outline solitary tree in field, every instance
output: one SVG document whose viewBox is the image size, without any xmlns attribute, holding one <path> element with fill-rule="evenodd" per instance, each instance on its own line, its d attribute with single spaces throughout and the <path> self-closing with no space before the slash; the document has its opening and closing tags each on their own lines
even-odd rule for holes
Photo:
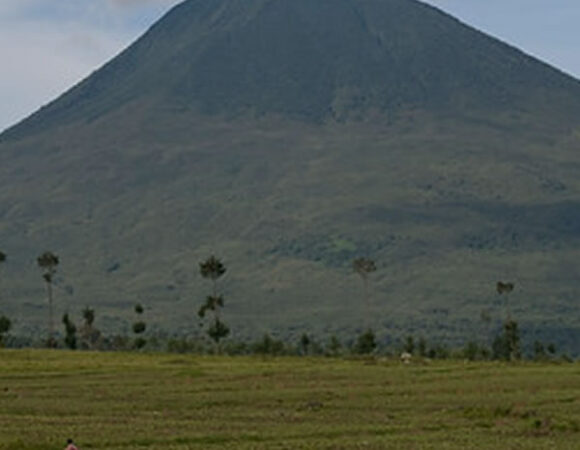
<svg viewBox="0 0 580 450">
<path fill-rule="evenodd" d="M 101 333 L 98 329 L 93 326 L 95 319 L 95 310 L 89 307 L 87 307 L 82 311 L 82 315 L 84 322 L 80 330 L 81 344 L 82 348 L 88 349 L 92 349 L 98 344 L 101 339 Z"/>
<path fill-rule="evenodd" d="M 46 285 L 49 308 L 49 336 L 47 342 L 47 347 L 55 347 L 54 331 L 53 308 L 53 291 L 52 286 L 56 272 L 56 268 L 59 263 L 59 257 L 49 251 L 46 251 L 37 258 L 37 264 L 43 271 L 43 275 L 42 275 Z"/>
<path fill-rule="evenodd" d="M 62 322 L 65 327 L 65 344 L 69 349 L 74 350 L 77 348 L 77 341 L 76 334 L 77 330 L 76 326 L 70 318 L 68 313 L 65 313 L 62 318 Z"/>
<path fill-rule="evenodd" d="M 141 304 L 137 304 L 134 309 L 136 314 L 138 315 L 138 320 L 134 323 L 132 327 L 136 337 L 134 344 L 135 349 L 141 349 L 146 345 L 147 341 L 142 335 L 146 330 L 147 326 L 142 317 L 144 310 L 143 306 Z"/>
<path fill-rule="evenodd" d="M 505 282 L 498 281 L 496 284 L 496 290 L 499 296 L 503 296 L 505 302 L 506 316 L 506 320 L 510 320 L 511 316 L 509 301 L 509 294 L 513 291 L 514 287 L 514 283 L 510 282 L 503 283 Z"/>
<path fill-rule="evenodd" d="M 514 283 L 510 282 L 505 283 L 500 281 L 496 285 L 496 290 L 499 295 L 505 298 L 506 319 L 503 325 L 503 335 L 498 341 L 496 338 L 494 353 L 499 354 L 506 359 L 513 360 L 519 359 L 521 356 L 518 323 L 512 319 L 509 303 L 509 294 L 514 290 Z"/>
<path fill-rule="evenodd" d="M 361 257 L 354 259 L 352 265 L 354 270 L 361 278 L 363 282 L 364 294 L 364 302 L 368 309 L 369 305 L 370 298 L 368 286 L 368 278 L 371 273 L 377 271 L 376 265 L 374 261 L 370 259 Z"/>
<path fill-rule="evenodd" d="M 371 273 L 377 270 L 375 262 L 373 260 L 362 257 L 353 260 L 352 265 L 353 269 L 361 278 L 363 282 L 364 294 L 363 300 L 365 305 L 368 329 L 358 338 L 367 343 L 368 338 L 372 335 L 373 344 L 375 337 L 371 327 L 371 320 L 370 297 L 368 286 L 368 278 Z M 361 348 L 367 349 L 372 347 L 370 351 L 374 350 L 374 346 L 369 346 L 365 344 Z"/>
<path fill-rule="evenodd" d="M 219 341 L 229 335 L 230 331 L 229 327 L 220 319 L 220 312 L 224 305 L 224 299 L 222 295 L 218 294 L 217 287 L 217 280 L 225 274 L 226 268 L 223 263 L 213 255 L 204 261 L 199 263 L 200 273 L 203 278 L 211 280 L 212 284 L 212 293 L 206 297 L 205 303 L 201 307 L 198 312 L 199 318 L 205 318 L 207 311 L 211 312 L 213 316 L 207 332 L 208 336 L 212 339 L 219 348 Z"/>
</svg>

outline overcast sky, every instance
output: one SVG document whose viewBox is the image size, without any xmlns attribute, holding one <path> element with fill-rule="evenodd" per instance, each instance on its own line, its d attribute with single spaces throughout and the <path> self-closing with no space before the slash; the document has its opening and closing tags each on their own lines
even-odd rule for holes
<svg viewBox="0 0 580 450">
<path fill-rule="evenodd" d="M 57 96 L 99 67 L 132 42 L 173 5 L 181 0 L 0 0 L 0 130 L 14 124 Z M 546 61 L 580 79 L 580 0 L 425 0 L 430 3 L 458 17 L 465 22 Z"/>
</svg>

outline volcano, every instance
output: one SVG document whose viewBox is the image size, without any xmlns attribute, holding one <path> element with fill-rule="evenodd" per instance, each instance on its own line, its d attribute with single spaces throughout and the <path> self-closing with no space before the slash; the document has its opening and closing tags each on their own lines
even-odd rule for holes
<svg viewBox="0 0 580 450">
<path fill-rule="evenodd" d="M 580 82 L 510 46 L 472 28 L 431 6 L 412 0 L 188 0 L 175 7 L 130 47 L 62 96 L 0 135 L 0 244 L 6 255 L 0 308 L 13 317 L 21 334 L 41 330 L 46 312 L 41 277 L 33 262 L 47 248 L 60 255 L 56 309 L 78 315 L 84 306 L 94 306 L 102 329 L 126 331 L 134 303 L 140 302 L 154 311 L 153 328 L 185 333 L 197 329 L 195 313 L 208 288 L 198 273 L 198 262 L 213 253 L 222 258 L 228 269 L 222 285 L 226 301 L 225 318 L 239 337 L 274 331 L 288 337 L 306 331 L 319 335 L 349 335 L 369 325 L 385 340 L 412 334 L 458 343 L 502 322 L 505 299 L 494 291 L 497 280 L 514 282 L 509 306 L 527 340 L 550 340 L 571 353 L 579 353 L 577 303 L 579 293 L 577 259 L 580 248 Z M 370 302 L 363 302 L 363 285 L 351 268 L 353 259 L 363 256 L 375 260 L 378 269 L 369 276 Z M 492 319 L 491 325 L 480 320 L 482 310 Z"/>
</svg>

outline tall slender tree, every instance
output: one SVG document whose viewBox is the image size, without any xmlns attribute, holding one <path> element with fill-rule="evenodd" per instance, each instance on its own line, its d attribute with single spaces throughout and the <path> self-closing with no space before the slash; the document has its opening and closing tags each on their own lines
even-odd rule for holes
<svg viewBox="0 0 580 450">
<path fill-rule="evenodd" d="M 77 346 L 77 338 L 76 336 L 77 328 L 73 321 L 70 318 L 68 313 L 65 313 L 62 318 L 62 322 L 65 328 L 65 344 L 68 348 L 72 350 L 76 350 Z"/>
<path fill-rule="evenodd" d="M 8 317 L 4 316 L 5 315 L 0 315 L 0 349 L 3 345 L 4 335 L 9 331 L 12 325 Z M 4 252 L 0 251 L 0 267 L 7 261 L 7 256 Z M 0 287 L 0 299 L 1 297 L 1 285 Z"/>
<path fill-rule="evenodd" d="M 206 297 L 205 303 L 201 307 L 198 312 L 199 318 L 204 318 L 209 310 L 214 315 L 207 331 L 208 336 L 214 341 L 219 351 L 219 341 L 229 335 L 230 331 L 229 327 L 220 319 L 220 312 L 224 305 L 224 299 L 223 295 L 218 294 L 217 285 L 217 280 L 225 274 L 226 268 L 221 260 L 212 255 L 207 259 L 199 263 L 201 277 L 212 280 L 212 294 Z"/>
<path fill-rule="evenodd" d="M 82 310 L 82 315 L 84 322 L 80 329 L 81 344 L 82 348 L 87 349 L 92 349 L 100 345 L 101 338 L 101 333 L 93 324 L 95 320 L 96 316 L 94 308 L 87 307 Z"/>
<path fill-rule="evenodd" d="M 506 318 L 503 325 L 503 334 L 495 343 L 495 354 L 504 352 L 502 356 L 506 359 L 513 360 L 520 359 L 521 355 L 519 330 L 517 321 L 513 320 L 512 318 L 509 300 L 509 295 L 514 289 L 514 283 L 510 282 L 505 283 L 500 281 L 496 283 L 496 290 L 499 296 L 503 296 L 505 302 Z"/>
<path fill-rule="evenodd" d="M 143 306 L 139 303 L 135 305 L 134 310 L 138 317 L 137 321 L 133 323 L 132 329 L 136 337 L 133 345 L 135 349 L 140 349 L 144 347 L 147 342 L 143 335 L 147 328 L 146 324 L 142 317 L 145 310 Z"/>
<path fill-rule="evenodd" d="M 43 270 L 43 275 L 42 275 L 46 285 L 47 295 L 49 307 L 49 320 L 48 324 L 49 330 L 49 334 L 47 342 L 47 346 L 52 348 L 56 346 L 56 341 L 54 335 L 53 301 L 53 287 L 54 277 L 56 273 L 56 268 L 59 263 L 59 257 L 50 251 L 46 251 L 37 258 L 37 264 Z"/>
<path fill-rule="evenodd" d="M 364 300 L 367 315 L 370 316 L 370 293 L 368 287 L 368 278 L 371 273 L 376 271 L 377 269 L 375 262 L 372 260 L 367 258 L 361 257 L 353 260 L 352 266 L 354 271 L 360 276 L 363 283 L 363 295 L 364 293 L 363 302 Z"/>
</svg>

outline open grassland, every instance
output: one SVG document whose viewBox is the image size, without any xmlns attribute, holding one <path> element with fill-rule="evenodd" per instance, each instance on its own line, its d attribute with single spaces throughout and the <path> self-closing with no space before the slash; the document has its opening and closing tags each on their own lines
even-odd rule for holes
<svg viewBox="0 0 580 450">
<path fill-rule="evenodd" d="M 82 449 L 296 449 L 549 449 L 577 449 L 580 441 L 580 365 L 435 362 L 403 365 L 396 361 L 376 359 L 353 360 L 314 358 L 211 357 L 128 353 L 92 353 L 30 350 L 18 351 L 2 350 L 0 354 L 0 449 L 60 449 L 68 436 L 74 437 Z"/>
</svg>

